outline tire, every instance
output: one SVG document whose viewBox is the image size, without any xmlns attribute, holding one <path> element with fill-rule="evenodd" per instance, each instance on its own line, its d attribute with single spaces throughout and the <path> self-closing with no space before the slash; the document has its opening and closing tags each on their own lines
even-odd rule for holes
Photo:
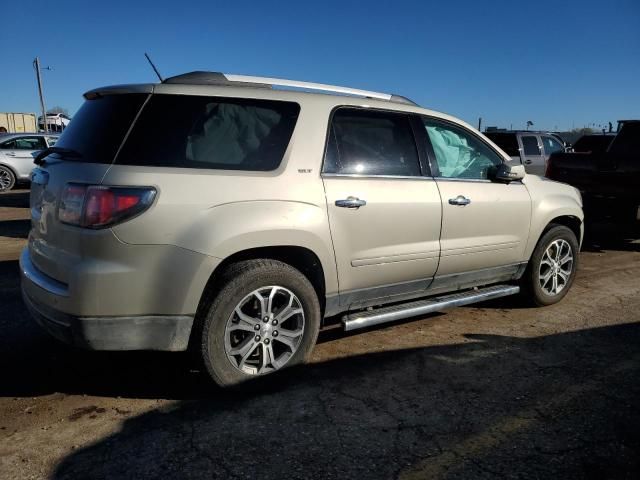
<svg viewBox="0 0 640 480">
<path fill-rule="evenodd" d="M 579 245 L 575 235 L 569 228 L 561 225 L 552 225 L 541 237 L 533 253 L 523 279 L 524 294 L 531 303 L 536 306 L 546 306 L 554 304 L 562 300 L 572 286 L 577 269 Z"/>
<path fill-rule="evenodd" d="M 241 261 L 229 267 L 223 275 L 219 289 L 210 300 L 204 302 L 204 314 L 200 336 L 200 354 L 206 370 L 215 383 L 223 387 L 235 386 L 307 361 L 317 339 L 321 318 L 319 301 L 315 290 L 307 278 L 298 270 L 283 262 L 267 259 Z"/>
<path fill-rule="evenodd" d="M 10 168 L 0 165 L 0 192 L 9 191 L 15 186 L 16 178 L 14 174 Z"/>
</svg>

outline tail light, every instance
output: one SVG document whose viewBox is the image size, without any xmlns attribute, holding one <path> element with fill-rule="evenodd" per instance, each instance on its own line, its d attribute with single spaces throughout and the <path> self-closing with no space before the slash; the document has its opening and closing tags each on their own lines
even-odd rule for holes
<svg viewBox="0 0 640 480">
<path fill-rule="evenodd" d="M 58 212 L 58 217 L 61 222 L 82 227 L 96 229 L 108 227 L 135 217 L 147 209 L 152 204 L 157 191 L 151 187 L 120 187 L 96 186 L 77 184 L 67 184 L 63 192 Z"/>
</svg>

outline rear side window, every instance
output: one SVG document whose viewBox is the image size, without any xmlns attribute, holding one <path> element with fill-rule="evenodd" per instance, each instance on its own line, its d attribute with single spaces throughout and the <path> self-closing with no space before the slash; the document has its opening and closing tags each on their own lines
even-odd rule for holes
<svg viewBox="0 0 640 480">
<path fill-rule="evenodd" d="M 520 153 L 516 135 L 509 133 L 489 133 L 485 132 L 485 135 L 491 140 L 499 147 L 508 155 L 512 157 L 519 157 Z"/>
<path fill-rule="evenodd" d="M 374 111 L 360 109 L 340 108 L 333 115 L 323 169 L 323 173 L 373 175 L 406 176 L 421 176 L 421 171 L 415 141 L 408 115 L 398 113 Z"/>
<path fill-rule="evenodd" d="M 300 111 L 299 105 L 291 102 L 194 96 L 154 94 L 143 110 L 116 161 L 117 164 L 148 166 L 259 171 L 274 171 L 280 164 L 288 145 Z"/>
<path fill-rule="evenodd" d="M 46 144 L 43 137 L 20 137 L 12 140 L 3 144 L 0 148 L 6 149 L 23 150 L 41 150 L 47 148 Z"/>
<path fill-rule="evenodd" d="M 66 157 L 65 160 L 95 163 L 111 163 L 127 132 L 145 100 L 147 94 L 120 94 L 118 95 L 109 95 L 87 100 L 75 115 L 56 143 L 56 147 L 71 149 L 80 155 Z"/>
</svg>

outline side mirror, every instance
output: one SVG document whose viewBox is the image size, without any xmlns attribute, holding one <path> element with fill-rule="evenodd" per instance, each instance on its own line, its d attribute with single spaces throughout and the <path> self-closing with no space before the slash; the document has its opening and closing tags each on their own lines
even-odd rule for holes
<svg viewBox="0 0 640 480">
<path fill-rule="evenodd" d="M 498 166 L 495 172 L 494 177 L 496 181 L 507 183 L 514 181 L 522 180 L 526 174 L 525 169 L 523 165 L 510 165 L 506 163 L 502 163 L 502 164 Z"/>
</svg>

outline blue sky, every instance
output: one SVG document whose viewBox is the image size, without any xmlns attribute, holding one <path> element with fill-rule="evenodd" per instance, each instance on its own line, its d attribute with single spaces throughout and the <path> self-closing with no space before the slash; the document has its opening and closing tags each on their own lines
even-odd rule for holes
<svg viewBox="0 0 640 480">
<path fill-rule="evenodd" d="M 100 85 L 156 81 L 142 54 L 149 51 L 164 77 L 193 70 L 208 70 L 330 83 L 406 95 L 424 106 L 453 114 L 475 125 L 480 115 L 485 125 L 522 127 L 531 119 L 537 128 L 562 129 L 640 116 L 640 0 L 578 1 L 410 1 L 376 2 L 324 1 L 319 3 L 293 2 L 195 2 L 171 3 L 115 0 L 108 2 L 7 2 L 2 8 L 0 87 L 0 111 L 37 111 L 39 107 L 32 61 L 36 55 L 54 70 L 43 72 L 47 106 L 60 105 L 73 113 L 81 105 L 83 92 Z"/>
</svg>

